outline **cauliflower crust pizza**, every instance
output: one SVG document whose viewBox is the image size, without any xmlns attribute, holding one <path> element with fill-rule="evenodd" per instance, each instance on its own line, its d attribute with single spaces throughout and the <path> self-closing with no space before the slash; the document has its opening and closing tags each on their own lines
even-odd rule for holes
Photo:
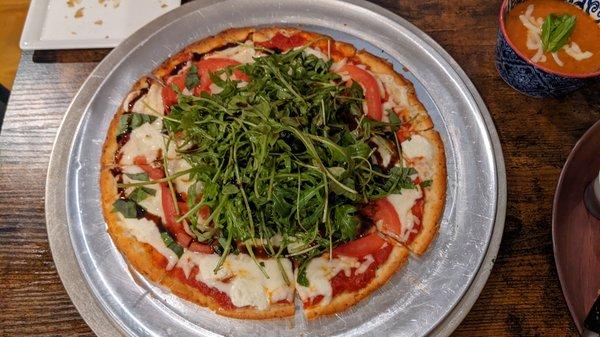
<svg viewBox="0 0 600 337">
<path fill-rule="evenodd" d="M 344 311 L 389 281 L 393 274 L 406 264 L 410 252 L 419 255 L 425 252 L 436 235 L 445 200 L 446 178 L 444 146 L 427 112 L 417 98 L 412 84 L 395 72 L 391 64 L 351 45 L 318 34 L 291 28 L 235 28 L 191 44 L 134 84 L 110 124 L 101 159 L 102 208 L 111 238 L 127 260 L 136 270 L 179 296 L 226 316 L 247 319 L 266 319 L 293 315 L 296 296 L 302 301 L 305 315 L 309 318 Z"/>
</svg>

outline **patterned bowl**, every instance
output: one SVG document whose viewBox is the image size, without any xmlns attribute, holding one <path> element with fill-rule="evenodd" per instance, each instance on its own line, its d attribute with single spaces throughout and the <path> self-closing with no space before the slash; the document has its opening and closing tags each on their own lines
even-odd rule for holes
<svg viewBox="0 0 600 337">
<path fill-rule="evenodd" d="M 535 97 L 561 97 L 583 86 L 591 78 L 600 77 L 600 70 L 592 73 L 580 74 L 566 73 L 553 71 L 540 64 L 535 64 L 521 53 L 508 38 L 505 26 L 505 17 L 512 8 L 524 0 L 504 0 L 500 9 L 499 22 L 499 28 L 496 47 L 496 67 L 500 75 L 511 87 L 524 94 Z M 600 0 L 565 0 L 580 8 L 594 18 L 596 22 L 600 23 Z"/>
</svg>

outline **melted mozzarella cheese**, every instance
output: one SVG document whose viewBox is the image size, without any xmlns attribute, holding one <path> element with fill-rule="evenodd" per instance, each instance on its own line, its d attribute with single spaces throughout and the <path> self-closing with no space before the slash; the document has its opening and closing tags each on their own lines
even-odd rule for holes
<svg viewBox="0 0 600 337">
<path fill-rule="evenodd" d="M 221 87 L 213 83 L 211 83 L 209 87 L 209 90 L 211 94 L 218 94 L 222 92 L 224 90 Z"/>
<path fill-rule="evenodd" d="M 385 74 L 374 74 L 383 85 L 388 94 L 390 99 L 396 106 L 400 108 L 404 106 L 409 106 L 408 93 L 408 88 L 397 84 L 393 76 Z"/>
<path fill-rule="evenodd" d="M 162 129 L 162 120 L 159 118 L 152 123 L 146 123 L 134 129 L 131 133 L 127 142 L 121 149 L 122 157 L 119 164 L 126 165 L 133 165 L 134 158 L 138 156 L 144 156 L 148 162 L 152 162 L 158 158 L 158 150 L 164 148 L 164 136 L 161 131 Z"/>
<path fill-rule="evenodd" d="M 424 158 L 427 160 L 433 159 L 434 153 L 433 148 L 427 139 L 421 135 L 416 134 L 401 143 L 401 148 L 404 156 L 408 158 Z"/>
<path fill-rule="evenodd" d="M 251 257 L 246 254 L 228 255 L 221 269 L 215 275 L 214 270 L 220 258 L 217 254 L 202 254 L 186 250 L 178 262 L 178 266 L 182 268 L 188 278 L 193 267 L 197 266 L 199 270 L 195 277 L 196 280 L 221 291 L 228 295 L 234 305 L 238 307 L 251 306 L 261 310 L 266 309 L 270 304 L 283 300 L 291 301 L 293 297 L 293 284 L 288 286 L 285 282 L 275 259 L 258 260 L 264 264 L 264 268 L 269 278 L 265 277 Z M 292 265 L 288 259 L 280 259 L 281 263 L 289 280 L 292 281 Z"/>
<path fill-rule="evenodd" d="M 400 241 L 405 242 L 409 239 L 410 234 L 414 231 L 416 231 L 415 226 L 420 220 L 412 214 L 412 208 L 415 204 L 417 200 L 423 196 L 421 189 L 418 187 L 415 189 L 403 189 L 401 194 L 392 194 L 387 197 L 388 201 L 392 204 L 399 218 L 401 225 L 401 232 L 398 238 Z"/>
<path fill-rule="evenodd" d="M 296 288 L 300 296 L 303 301 L 314 298 L 318 296 L 324 296 L 319 305 L 326 305 L 331 302 L 333 292 L 330 280 L 336 275 L 342 271 L 348 278 L 351 274 L 352 268 L 356 268 L 360 269 L 362 265 L 356 258 L 341 256 L 338 258 L 330 259 L 326 257 L 320 257 L 312 259 L 308 264 L 306 268 L 306 273 L 309 283 L 308 288 L 297 284 Z M 368 269 L 368 266 L 363 269 Z"/>
<path fill-rule="evenodd" d="M 243 64 L 250 63 L 254 63 L 254 57 L 258 57 L 263 54 L 254 49 L 253 41 L 248 41 L 242 45 L 215 52 L 211 54 L 206 56 L 206 58 L 227 58 L 232 59 Z"/>
<path fill-rule="evenodd" d="M 138 100 L 133 106 L 132 111 L 133 112 L 157 116 L 157 115 L 161 116 L 164 115 L 164 106 L 162 98 L 162 88 L 159 84 L 153 83 L 150 87 L 146 95 Z"/>
<path fill-rule="evenodd" d="M 416 169 L 420 177 L 425 180 L 431 178 L 432 174 L 432 168 L 431 163 L 434 157 L 434 149 L 430 142 L 424 137 L 420 135 L 412 135 L 410 138 L 402 142 L 401 145 L 403 157 L 407 159 L 410 163 L 410 165 Z"/>
<path fill-rule="evenodd" d="M 171 175 L 190 169 L 191 165 L 187 161 L 183 159 L 173 159 L 168 161 L 168 174 Z M 176 191 L 179 192 L 187 193 L 190 186 L 194 184 L 194 181 L 190 179 L 189 174 L 185 174 L 177 177 L 173 180 Z"/>
<path fill-rule="evenodd" d="M 324 60 L 328 60 L 329 58 L 327 55 L 320 51 L 314 48 L 306 47 L 303 51 L 304 54 L 308 55 L 312 55 L 316 56 L 316 57 Z M 304 48 L 302 47 L 297 47 L 293 49 L 296 50 L 294 49 Z"/>
<path fill-rule="evenodd" d="M 170 249 L 166 245 L 162 239 L 159 230 L 155 223 L 144 218 L 140 219 L 131 219 L 121 217 L 121 223 L 125 228 L 127 232 L 139 241 L 150 245 L 168 260 L 167 269 L 168 270 L 172 269 L 178 261 L 177 255 Z"/>
<path fill-rule="evenodd" d="M 340 60 L 332 63 L 330 70 L 331 72 L 335 72 L 337 73 L 341 68 L 347 64 L 347 60 L 348 59 L 344 58 Z M 345 82 L 349 77 L 347 74 L 347 79 L 345 80 L 342 78 L 342 81 Z"/>
<path fill-rule="evenodd" d="M 360 265 L 356 271 L 356 274 L 361 274 L 365 272 L 375 260 L 371 254 L 370 254 L 366 256 L 365 259 Z"/>
</svg>

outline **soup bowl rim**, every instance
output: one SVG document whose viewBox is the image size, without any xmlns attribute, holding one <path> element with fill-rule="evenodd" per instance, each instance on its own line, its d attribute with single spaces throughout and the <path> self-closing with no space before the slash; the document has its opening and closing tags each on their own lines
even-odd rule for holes
<svg viewBox="0 0 600 337">
<path fill-rule="evenodd" d="M 520 57 L 530 64 L 531 66 L 547 73 L 563 77 L 576 78 L 589 78 L 596 77 L 600 76 L 600 69 L 596 71 L 583 73 L 563 72 L 552 70 L 545 66 L 538 63 L 533 62 L 518 49 L 508 36 L 505 25 L 506 24 L 505 17 L 508 12 L 507 8 L 510 0 L 503 0 L 500 10 L 499 19 L 499 26 L 503 37 L 509 45 L 514 52 Z M 584 10 L 576 6 L 578 9 L 583 11 Z"/>
</svg>

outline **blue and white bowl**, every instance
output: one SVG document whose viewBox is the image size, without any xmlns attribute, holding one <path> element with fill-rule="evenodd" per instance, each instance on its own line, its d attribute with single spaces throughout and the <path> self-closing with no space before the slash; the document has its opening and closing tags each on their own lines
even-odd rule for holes
<svg viewBox="0 0 600 337">
<path fill-rule="evenodd" d="M 499 18 L 499 28 L 496 47 L 496 67 L 500 75 L 511 87 L 524 94 L 535 97 L 561 97 L 583 86 L 591 78 L 600 77 L 600 70 L 584 74 L 578 74 L 553 71 L 540 64 L 535 64 L 519 51 L 515 47 L 508 37 L 505 26 L 505 17 L 513 7 L 524 0 L 504 0 L 501 7 Z M 580 8 L 600 24 L 600 0 L 566 0 L 565 2 L 570 3 Z"/>
</svg>

